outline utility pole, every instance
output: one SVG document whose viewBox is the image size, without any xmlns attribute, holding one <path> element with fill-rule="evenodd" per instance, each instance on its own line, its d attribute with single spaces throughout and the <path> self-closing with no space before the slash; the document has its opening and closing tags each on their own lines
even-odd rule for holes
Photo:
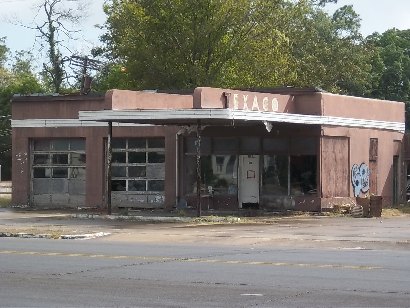
<svg viewBox="0 0 410 308">
<path fill-rule="evenodd" d="M 92 77 L 89 74 L 89 70 L 100 70 L 102 65 L 102 62 L 97 60 L 91 59 L 86 56 L 78 56 L 74 55 L 70 57 L 70 65 L 80 68 L 81 81 L 81 85 L 80 92 L 82 95 L 86 95 L 90 92 L 91 88 Z"/>
</svg>

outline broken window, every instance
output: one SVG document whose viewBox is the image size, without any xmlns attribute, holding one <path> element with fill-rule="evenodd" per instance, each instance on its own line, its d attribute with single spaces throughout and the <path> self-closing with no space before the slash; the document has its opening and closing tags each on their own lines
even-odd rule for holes
<svg viewBox="0 0 410 308">
<path fill-rule="evenodd" d="M 59 139 L 33 139 L 31 143 L 32 191 L 31 201 L 34 205 L 43 204 L 58 206 L 56 205 L 68 206 L 72 204 L 79 205 L 84 203 L 85 195 L 86 162 L 85 143 L 85 139 L 77 138 L 63 138 Z"/>
<path fill-rule="evenodd" d="M 76 179 L 83 174 L 85 179 L 86 158 L 85 149 L 85 139 L 45 139 L 47 140 L 38 139 L 33 141 L 32 162 L 33 178 L 64 178 L 68 179 L 71 178 L 72 173 L 69 172 L 69 167 L 77 168 Z M 82 169 L 82 171 L 78 173 L 78 169 Z"/>
<path fill-rule="evenodd" d="M 288 177 L 289 161 L 287 155 L 264 155 L 263 158 L 262 183 L 262 193 L 266 194 L 281 195 L 288 195 Z"/>
<path fill-rule="evenodd" d="M 302 155 L 298 156 L 290 156 L 290 179 L 291 195 L 295 195 L 316 194 L 317 186 L 317 157 L 314 155 Z"/>
<path fill-rule="evenodd" d="M 309 137 L 283 138 L 263 138 L 255 137 L 219 138 L 201 137 L 207 142 L 201 143 L 201 188 L 205 193 L 211 189 L 216 194 L 237 194 L 238 186 L 238 154 L 261 155 L 261 165 L 260 190 L 262 194 L 282 196 L 309 194 L 316 194 L 317 188 L 317 139 Z M 196 173 L 197 167 L 195 142 L 197 138 L 189 137 L 185 139 L 184 176 L 183 181 L 185 193 L 191 194 L 196 192 L 196 184 L 197 178 Z M 202 148 L 205 143 L 210 148 Z"/>
<path fill-rule="evenodd" d="M 237 175 L 238 165 L 238 155 L 208 155 L 201 157 L 201 175 L 202 189 L 205 193 L 211 191 L 215 194 L 237 194 L 238 177 Z M 196 192 L 196 156 L 186 156 L 185 181 L 185 189 L 186 193 L 192 193 Z"/>
<path fill-rule="evenodd" d="M 131 138 L 127 139 L 121 138 L 114 138 L 112 144 L 112 191 L 160 192 L 164 192 L 165 166 L 165 138 Z"/>
</svg>

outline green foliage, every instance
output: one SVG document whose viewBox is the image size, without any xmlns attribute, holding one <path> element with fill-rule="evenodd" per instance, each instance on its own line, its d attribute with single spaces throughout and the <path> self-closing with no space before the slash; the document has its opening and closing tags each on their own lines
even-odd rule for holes
<svg viewBox="0 0 410 308">
<path fill-rule="evenodd" d="M 126 73 L 119 71 L 117 66 L 113 66 L 108 75 L 101 76 L 100 82 L 105 88 L 116 87 L 127 87 L 133 89 L 180 89 L 201 86 L 256 88 L 286 85 L 301 86 L 317 86 L 329 91 L 336 92 L 358 94 L 364 93 L 368 88 L 368 79 L 370 68 L 370 57 L 359 33 L 360 27 L 360 19 L 351 6 L 343 6 L 331 16 L 324 12 L 322 6 L 334 0 L 317 1 L 313 0 L 290 1 L 282 0 L 133 0 L 113 0 L 106 2 L 105 9 L 107 20 L 105 25 L 106 33 L 102 38 L 104 44 L 103 51 L 114 62 L 126 67 Z"/>
<path fill-rule="evenodd" d="M 283 21 L 281 17 L 286 17 L 282 1 L 262 0 L 253 1 L 247 0 L 187 0 L 171 1 L 159 0 L 119 1 L 115 0 L 106 4 L 105 9 L 108 18 L 106 24 L 107 32 L 103 39 L 107 51 L 126 66 L 129 78 L 134 88 L 191 88 L 197 86 L 261 86 L 270 83 L 281 83 L 290 72 L 274 68 L 269 64 L 273 61 L 286 63 L 289 56 L 288 40 L 278 28 Z M 260 59 L 258 63 L 249 59 Z"/>
<path fill-rule="evenodd" d="M 332 17 L 325 13 L 322 9 L 312 6 L 307 1 L 303 6 L 301 1 L 299 15 L 294 16 L 294 24 L 286 31 L 292 39 L 292 51 L 296 62 L 295 71 L 297 75 L 295 86 L 316 86 L 334 93 L 339 93 L 361 95 L 368 87 L 368 77 L 370 69 L 370 56 L 359 32 L 360 28 L 360 18 L 353 10 L 351 6 L 344 6 L 337 10 Z"/>
<path fill-rule="evenodd" d="M 398 101 L 402 101 L 406 103 L 406 124 L 410 123 L 410 44 L 410 30 L 403 30 L 391 29 L 381 34 L 375 33 L 367 38 L 367 44 L 373 48 L 372 61 L 372 73 L 370 77 L 371 87 L 367 95 L 371 97 Z"/>
<path fill-rule="evenodd" d="M 68 47 L 68 41 L 75 39 L 74 35 L 80 31 L 74 29 L 85 15 L 84 10 L 86 5 L 84 0 L 72 0 L 68 1 L 58 0 L 41 0 L 38 8 L 44 15 L 44 22 L 35 25 L 34 29 L 38 33 L 37 37 L 43 42 L 40 51 L 44 48 L 46 50 L 47 62 L 43 64 L 42 72 L 41 73 L 43 80 L 49 91 L 57 93 L 65 92 L 67 86 L 64 80 L 68 79 L 65 64 L 67 59 L 63 54 L 62 50 L 70 50 Z"/>
<path fill-rule="evenodd" d="M 5 44 L 5 37 L 0 37 L 0 67 L 1 69 L 4 65 L 5 61 L 7 57 L 8 49 L 6 45 Z"/>
<path fill-rule="evenodd" d="M 13 95 L 17 93 L 22 94 L 28 94 L 42 91 L 42 88 L 38 80 L 34 74 L 31 64 L 32 58 L 29 53 L 22 52 L 18 52 L 15 56 L 10 69 L 0 65 L 0 163 L 2 166 L 2 179 L 11 179 L 11 126 L 10 128 L 11 108 L 10 103 Z M 4 54 L 4 64 L 8 58 L 7 48 L 0 43 L 0 49 L 7 50 Z M 6 48 L 1 48 L 2 45 Z"/>
<path fill-rule="evenodd" d="M 117 64 L 111 64 L 104 68 L 101 72 L 97 74 L 93 81 L 93 91 L 99 92 L 103 92 L 112 89 L 132 89 L 132 85 L 130 81 L 131 79 L 125 67 L 121 65 Z"/>
</svg>

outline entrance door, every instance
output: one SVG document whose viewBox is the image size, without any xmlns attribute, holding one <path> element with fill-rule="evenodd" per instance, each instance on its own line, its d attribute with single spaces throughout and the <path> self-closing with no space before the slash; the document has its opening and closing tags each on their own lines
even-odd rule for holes
<svg viewBox="0 0 410 308">
<path fill-rule="evenodd" d="M 259 155 L 240 155 L 239 164 L 239 171 L 240 175 L 239 180 L 239 193 L 238 191 L 239 206 L 240 208 L 248 206 L 259 206 L 259 169 L 260 171 L 259 165 L 260 159 Z"/>
</svg>

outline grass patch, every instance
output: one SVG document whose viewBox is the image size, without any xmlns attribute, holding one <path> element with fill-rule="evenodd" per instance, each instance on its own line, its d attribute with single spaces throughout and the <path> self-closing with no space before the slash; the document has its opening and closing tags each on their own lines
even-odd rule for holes
<svg viewBox="0 0 410 308">
<path fill-rule="evenodd" d="M 0 208 L 5 208 L 10 206 L 11 202 L 11 195 L 9 196 L 4 196 L 0 197 Z"/>
<path fill-rule="evenodd" d="M 409 215 L 410 213 L 410 204 L 409 204 L 405 203 L 407 204 L 402 204 L 398 206 L 391 208 L 384 208 L 382 211 L 382 216 L 385 217 L 389 217 L 400 216 Z"/>
<path fill-rule="evenodd" d="M 210 215 L 212 216 L 203 216 L 196 218 L 193 219 L 192 222 L 198 224 L 225 224 L 244 223 L 249 221 L 247 220 L 249 219 L 230 216 L 216 216 Z"/>
</svg>

